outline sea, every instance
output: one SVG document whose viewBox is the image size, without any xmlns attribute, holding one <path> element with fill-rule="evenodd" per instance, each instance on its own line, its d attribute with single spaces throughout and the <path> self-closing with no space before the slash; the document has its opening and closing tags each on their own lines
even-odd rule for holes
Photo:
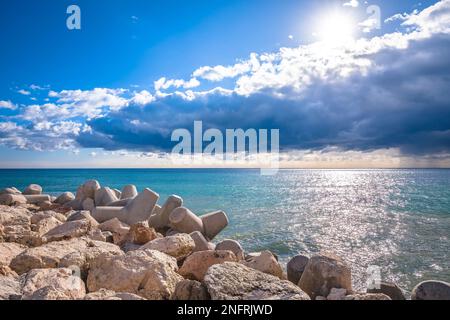
<svg viewBox="0 0 450 320">
<path fill-rule="evenodd" d="M 229 225 L 214 241 L 228 238 L 238 240 L 247 252 L 270 250 L 278 257 L 284 267 L 292 256 L 299 254 L 311 255 L 323 251 L 331 252 L 341 257 L 351 266 L 354 288 L 362 290 L 376 278 L 397 283 L 403 290 L 410 291 L 418 282 L 434 279 L 450 282 L 450 169 L 358 170 L 281 170 L 274 176 L 262 176 L 259 170 L 245 169 L 22 169 L 8 170 L 0 170 L 0 188 L 14 186 L 22 190 L 30 183 L 40 184 L 46 193 L 56 196 L 65 191 L 75 191 L 85 180 L 96 179 L 104 186 L 120 189 L 126 184 L 134 184 L 140 189 L 149 188 L 160 194 L 160 205 L 172 194 L 182 196 L 185 205 L 198 215 L 218 210 L 226 211 L 230 221 Z"/>
</svg>

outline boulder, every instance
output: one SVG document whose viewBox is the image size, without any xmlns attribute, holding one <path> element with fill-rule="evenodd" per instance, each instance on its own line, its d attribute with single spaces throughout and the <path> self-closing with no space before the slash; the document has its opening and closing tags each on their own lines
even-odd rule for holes
<svg viewBox="0 0 450 320">
<path fill-rule="evenodd" d="M 298 284 L 301 277 L 305 269 L 307 264 L 309 261 L 309 257 L 308 257 L 304 255 L 298 255 L 294 257 L 287 263 L 287 274 L 288 280 L 295 284 Z"/>
<path fill-rule="evenodd" d="M 103 187 L 95 191 L 95 206 L 106 206 L 113 202 L 117 201 L 119 200 L 113 190 L 107 187 Z"/>
<path fill-rule="evenodd" d="M 25 250 L 28 247 L 15 243 L 0 243 L 0 266 L 9 266 L 13 258 L 14 258 Z"/>
<path fill-rule="evenodd" d="M 149 227 L 147 221 L 143 221 L 135 224 L 131 226 L 129 231 L 126 237 L 126 241 L 128 241 L 134 244 L 141 245 L 143 245 L 159 237 L 154 229 Z"/>
<path fill-rule="evenodd" d="M 179 234 L 163 238 L 159 238 L 151 241 L 147 243 L 140 248 L 142 250 L 148 249 L 155 250 L 162 252 L 171 256 L 179 260 L 183 259 L 190 254 L 193 250 L 195 246 L 194 240 L 187 234 Z"/>
<path fill-rule="evenodd" d="M 194 252 L 202 251 L 215 250 L 216 246 L 212 243 L 207 241 L 206 239 L 201 232 L 197 231 L 190 233 L 191 238 L 194 240 L 195 245 Z M 227 249 L 217 249 L 220 250 L 229 250 Z"/>
<path fill-rule="evenodd" d="M 213 265 L 208 269 L 203 282 L 211 296 L 212 300 L 309 300 L 309 296 L 299 288 L 290 282 L 258 271 L 247 267 L 239 263 L 225 262 L 226 263 Z"/>
<path fill-rule="evenodd" d="M 82 270 L 87 268 L 91 260 L 103 253 L 116 254 L 123 254 L 119 247 L 113 244 L 91 240 L 86 238 L 76 238 L 66 241 L 61 241 L 48 243 L 38 247 L 27 249 L 14 258 L 10 263 L 10 267 L 20 275 L 34 269 L 65 267 L 73 265 L 77 265 Z M 71 259 L 73 260 L 73 254 L 77 254 L 77 259 L 69 262 L 67 256 L 71 255 Z M 66 261 L 67 264 L 61 264 L 62 261 Z"/>
<path fill-rule="evenodd" d="M 202 251 L 196 252 L 187 257 L 179 271 L 179 272 L 184 278 L 193 280 L 202 281 L 207 271 L 212 265 L 219 264 L 226 262 L 237 262 L 236 256 L 230 251 L 211 251 Z"/>
<path fill-rule="evenodd" d="M 81 278 L 72 274 L 72 270 L 67 268 L 58 268 L 54 269 L 36 269 L 29 271 L 25 277 L 24 284 L 22 288 L 22 300 L 74 300 L 84 298 L 85 294 L 85 285 Z"/>
<path fill-rule="evenodd" d="M 117 189 L 112 189 L 118 199 L 121 199 L 121 191 Z"/>
<path fill-rule="evenodd" d="M 141 193 L 124 207 L 123 208 L 117 207 L 97 207 L 92 211 L 92 215 L 97 221 L 101 223 L 110 219 L 117 218 L 121 221 L 130 225 L 143 221 L 147 221 L 159 197 L 159 195 L 149 189 L 144 189 L 142 193 Z"/>
<path fill-rule="evenodd" d="M 244 260 L 244 251 L 242 247 L 238 241 L 229 239 L 225 239 L 217 244 L 215 249 L 218 250 L 228 250 L 233 252 L 236 256 L 238 260 L 239 261 Z"/>
<path fill-rule="evenodd" d="M 344 300 L 347 294 L 347 290 L 345 289 L 339 288 L 333 288 L 330 290 L 330 294 L 327 296 L 327 300 L 331 300 L 335 301 Z M 316 299 L 317 301 L 317 296 Z"/>
<path fill-rule="evenodd" d="M 402 290 L 394 283 L 381 282 L 381 283 L 379 288 L 371 289 L 367 289 L 367 293 L 373 293 L 371 294 L 380 293 L 387 295 L 393 300 L 406 300 L 405 296 Z"/>
<path fill-rule="evenodd" d="M 356 294 L 348 295 L 343 299 L 346 300 L 391 300 L 391 298 L 384 294 L 374 294 L 362 293 L 360 294 Z"/>
<path fill-rule="evenodd" d="M 102 288 L 119 292 L 126 292 L 136 294 L 150 300 L 161 300 L 170 299 L 175 290 L 177 283 L 183 279 L 177 272 L 178 268 L 176 259 L 158 251 L 152 250 L 139 250 L 129 252 L 125 255 L 121 256 L 101 256 L 92 262 L 88 277 L 87 284 L 89 291 L 94 292 Z"/>
<path fill-rule="evenodd" d="M 137 300 L 145 300 L 145 299 L 135 294 L 123 292 L 115 292 L 111 290 L 101 289 L 98 291 L 87 294 L 84 298 L 84 300 L 122 300 L 126 301 Z"/>
<path fill-rule="evenodd" d="M 127 198 L 129 199 L 124 199 L 115 201 L 108 204 L 108 207 L 124 207 L 128 205 L 134 198 Z"/>
<path fill-rule="evenodd" d="M 61 205 L 64 205 L 69 202 L 73 200 L 75 200 L 75 196 L 73 193 L 69 192 L 65 192 L 58 196 L 57 198 L 54 202 Z"/>
<path fill-rule="evenodd" d="M 39 220 L 36 224 L 32 224 L 31 226 L 31 230 L 35 232 L 40 236 L 42 236 L 46 233 L 55 228 L 63 223 L 63 222 L 52 216 L 48 216 L 44 218 Z"/>
<path fill-rule="evenodd" d="M 85 219 L 83 220 L 69 221 L 62 224 L 54 228 L 45 234 L 44 233 L 43 240 L 45 242 L 51 242 L 56 241 L 67 240 L 83 236 L 93 229 L 93 227 L 89 220 Z"/>
<path fill-rule="evenodd" d="M 218 211 L 210 213 L 201 216 L 200 218 L 202 221 L 204 230 L 204 234 L 209 240 L 213 240 L 226 226 L 228 226 L 229 221 L 227 215 L 222 211 Z"/>
<path fill-rule="evenodd" d="M 37 224 L 41 221 L 48 218 L 53 218 L 61 222 L 66 222 L 67 218 L 62 214 L 54 211 L 46 210 L 48 211 L 38 212 L 36 213 L 31 216 L 30 221 L 31 224 Z"/>
<path fill-rule="evenodd" d="M 0 195 L 0 204 L 3 205 L 11 206 L 14 205 L 26 204 L 27 203 L 27 199 L 23 195 L 19 194 L 9 194 L 5 193 L 5 194 Z"/>
<path fill-rule="evenodd" d="M 28 187 L 27 186 L 23 192 L 23 195 L 38 195 L 42 194 L 42 187 L 40 185 L 34 184 L 30 184 Z"/>
<path fill-rule="evenodd" d="M 283 278 L 283 270 L 281 266 L 278 262 L 274 255 L 269 251 L 263 251 L 257 256 L 251 258 L 247 261 L 243 262 L 245 266 L 255 269 L 264 273 L 270 274 L 279 278 Z"/>
<path fill-rule="evenodd" d="M 9 275 L 2 275 L 0 272 L 0 301 L 3 300 L 10 300 L 11 298 L 12 297 L 17 296 L 21 297 L 21 285 L 17 276 Z"/>
<path fill-rule="evenodd" d="M 109 220 L 102 223 L 97 227 L 104 232 L 111 232 L 113 235 L 113 241 L 115 244 L 119 244 L 119 245 L 125 241 L 130 229 L 131 228 L 127 225 L 123 223 L 122 223 L 119 219 L 116 218 Z"/>
<path fill-rule="evenodd" d="M 210 300 L 209 294 L 205 286 L 201 283 L 197 281 L 193 280 L 181 280 L 176 286 L 175 291 L 172 297 L 172 300 L 197 301 L 201 301 Z"/>
<path fill-rule="evenodd" d="M 135 185 L 127 185 L 122 188 L 120 199 L 122 200 L 127 199 L 134 198 L 139 194 Z"/>
<path fill-rule="evenodd" d="M 89 211 L 76 211 L 68 216 L 67 218 L 67 222 L 82 220 L 86 220 L 89 221 L 89 222 L 93 228 L 95 228 L 99 226 L 99 224 L 91 215 Z"/>
<path fill-rule="evenodd" d="M 197 231 L 204 233 L 203 225 L 202 220 L 193 213 L 188 209 L 184 207 L 178 207 L 170 213 L 169 220 L 171 228 L 181 233 L 191 233 Z"/>
<path fill-rule="evenodd" d="M 45 201 L 43 202 L 42 202 L 38 204 L 39 208 L 39 210 L 40 210 L 44 211 L 49 210 L 57 206 L 55 205 L 50 201 Z"/>
<path fill-rule="evenodd" d="M 330 253 L 323 253 L 312 257 L 311 257 L 303 273 L 298 285 L 304 291 L 313 299 L 317 296 L 328 296 L 332 288 L 340 288 L 347 289 L 348 292 L 352 292 L 351 277 L 351 269 L 342 259 Z"/>
<path fill-rule="evenodd" d="M 182 206 L 183 202 L 182 198 L 175 195 L 171 195 L 166 201 L 161 209 L 153 212 L 149 219 L 149 225 L 153 227 L 158 230 L 160 230 L 169 226 L 169 217 L 173 210 Z"/>
<path fill-rule="evenodd" d="M 431 280 L 429 281 L 425 281 L 420 283 L 413 289 L 411 299 L 414 300 L 450 300 L 450 283 L 442 281 Z"/>
</svg>

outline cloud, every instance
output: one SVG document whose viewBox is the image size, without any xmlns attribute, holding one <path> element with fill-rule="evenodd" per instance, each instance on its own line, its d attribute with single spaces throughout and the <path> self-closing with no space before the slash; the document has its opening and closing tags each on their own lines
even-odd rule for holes
<svg viewBox="0 0 450 320">
<path fill-rule="evenodd" d="M 189 89 L 197 87 L 201 84 L 200 83 L 196 78 L 192 78 L 188 81 L 187 81 L 180 79 L 166 79 L 165 76 L 154 82 L 154 87 L 156 91 L 165 90 L 169 89 L 169 88 L 173 87 L 177 89 L 180 88 Z"/>
<path fill-rule="evenodd" d="M 450 38 L 448 5 L 450 1 L 446 0 L 420 12 L 413 13 L 404 21 L 409 29 L 403 33 L 398 32 L 333 46 L 323 43 L 314 43 L 267 53 L 252 53 L 249 58 L 230 66 L 205 66 L 193 71 L 190 81 L 162 78 L 155 83 L 156 94 L 147 91 L 131 92 L 124 89 L 65 90 L 49 93 L 50 103 L 21 108 L 20 120 L 27 122 L 2 133 L 1 143 L 19 148 L 91 148 L 109 150 L 127 150 L 153 154 L 170 151 L 174 144 L 170 140 L 172 130 L 179 128 L 191 129 L 194 121 L 203 120 L 204 129 L 215 128 L 223 130 L 230 128 L 279 128 L 281 148 L 286 152 L 307 150 L 316 153 L 332 151 L 372 153 L 378 150 L 394 150 L 403 156 L 449 154 L 450 147 L 450 97 L 447 93 L 450 83 Z M 217 86 L 210 90 L 193 90 L 191 79 L 201 79 L 213 82 L 228 80 L 228 89 Z M 163 94 L 159 90 L 174 90 Z"/>
<path fill-rule="evenodd" d="M 18 107 L 10 101 L 9 100 L 7 101 L 2 101 L 4 100 L 0 101 L 0 108 L 14 110 Z"/>
<path fill-rule="evenodd" d="M 22 95 L 26 95 L 27 96 L 31 94 L 31 92 L 23 89 L 19 90 L 17 92 Z"/>
<path fill-rule="evenodd" d="M 231 66 L 224 66 L 220 65 L 212 67 L 208 66 L 204 66 L 198 69 L 193 72 L 193 77 L 201 78 L 207 80 L 215 82 L 221 81 L 227 78 L 234 78 L 249 72 L 254 71 L 259 68 L 259 63 L 256 53 L 252 53 L 249 60 L 235 64 Z"/>
<path fill-rule="evenodd" d="M 378 29 L 380 28 L 380 24 L 378 19 L 376 18 L 369 18 L 358 24 L 362 29 L 364 33 L 369 33 L 376 29 Z"/>
<path fill-rule="evenodd" d="M 356 8 L 359 7 L 359 1 L 357 0 L 351 0 L 349 1 L 344 3 L 343 6 Z"/>
</svg>

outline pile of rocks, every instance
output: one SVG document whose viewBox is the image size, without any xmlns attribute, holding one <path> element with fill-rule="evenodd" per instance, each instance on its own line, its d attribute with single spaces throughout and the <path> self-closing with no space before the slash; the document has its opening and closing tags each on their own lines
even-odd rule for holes
<svg viewBox="0 0 450 320">
<path fill-rule="evenodd" d="M 170 299 L 175 300 L 244 300 L 267 299 L 300 300 L 393 300 L 405 299 L 402 291 L 394 284 L 382 283 L 379 289 L 363 293 L 353 292 L 350 267 L 340 258 L 328 253 L 321 253 L 310 258 L 300 255 L 293 258 L 287 265 L 287 274 L 283 269 L 275 255 L 269 251 L 246 253 L 239 242 L 230 239 L 214 243 L 214 239 L 229 223 L 227 216 L 222 210 L 199 216 L 183 206 L 183 200 L 178 196 L 170 196 L 162 206 L 158 205 L 159 195 L 148 188 L 139 193 L 134 185 L 129 185 L 120 190 L 100 186 L 96 180 L 90 180 L 79 187 L 75 195 L 67 191 L 56 198 L 43 194 L 41 186 L 31 185 L 21 192 L 15 188 L 7 188 L 0 191 L 0 300 L 48 300 L 61 299 L 116 300 Z M 450 299 L 450 285 L 444 282 L 430 281 L 417 285 L 412 294 L 412 299 Z"/>
</svg>

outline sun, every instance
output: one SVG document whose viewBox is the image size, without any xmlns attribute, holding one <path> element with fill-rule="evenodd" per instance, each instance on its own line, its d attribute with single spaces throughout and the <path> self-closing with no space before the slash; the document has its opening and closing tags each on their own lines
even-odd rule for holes
<svg viewBox="0 0 450 320">
<path fill-rule="evenodd" d="M 327 43 L 336 44 L 340 44 L 353 39 L 356 29 L 356 25 L 352 17 L 343 13 L 334 12 L 322 16 L 314 34 L 322 41 Z"/>
</svg>

